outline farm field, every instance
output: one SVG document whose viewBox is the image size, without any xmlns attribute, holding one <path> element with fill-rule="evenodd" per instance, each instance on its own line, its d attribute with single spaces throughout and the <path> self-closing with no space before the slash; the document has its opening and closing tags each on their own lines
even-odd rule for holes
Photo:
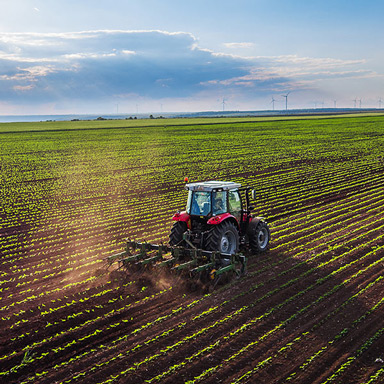
<svg viewBox="0 0 384 384">
<path fill-rule="evenodd" d="M 182 123 L 156 119 L 156 125 L 141 127 L 128 121 L 95 123 L 93 130 L 90 122 L 0 124 L 0 382 L 15 383 L 361 383 L 384 383 L 384 115 L 278 120 L 209 120 L 209 124 L 183 119 Z M 104 257 L 123 250 L 125 238 L 166 243 L 173 213 L 185 206 L 187 193 L 183 188 L 185 175 L 191 182 L 214 179 L 238 182 L 255 188 L 258 196 L 255 213 L 265 217 L 270 225 L 272 241 L 268 253 L 249 256 L 247 276 L 207 293 L 189 290 L 182 279 L 163 271 L 139 273 L 107 270 Z"/>
</svg>

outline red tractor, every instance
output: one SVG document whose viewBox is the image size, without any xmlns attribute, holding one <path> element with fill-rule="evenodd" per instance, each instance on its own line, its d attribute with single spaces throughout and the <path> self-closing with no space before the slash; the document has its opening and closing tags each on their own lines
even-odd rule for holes
<svg viewBox="0 0 384 384">
<path fill-rule="evenodd" d="M 169 238 L 169 244 L 153 244 L 145 242 L 138 242 L 127 239 L 125 251 L 107 257 L 108 266 L 117 261 L 120 267 L 133 268 L 141 268 L 153 266 L 167 267 L 205 283 L 209 279 L 215 286 L 222 276 L 232 273 L 239 277 L 246 272 L 247 257 L 238 250 L 249 248 L 254 252 L 262 252 L 268 249 L 270 238 L 270 232 L 267 224 L 262 217 L 256 217 L 250 213 L 254 208 L 249 204 L 251 188 L 232 182 L 209 181 L 198 183 L 189 183 L 184 187 L 189 191 L 186 211 L 178 211 L 173 217 L 174 223 Z M 252 198 L 255 199 L 255 192 L 252 190 Z"/>
<path fill-rule="evenodd" d="M 205 182 L 191 183 L 185 185 L 185 189 L 189 191 L 186 211 L 178 211 L 173 217 L 174 223 L 169 236 L 169 245 L 174 246 L 183 246 L 218 252 L 226 254 L 235 254 L 242 248 L 248 247 L 254 252 L 262 252 L 268 249 L 270 238 L 270 232 L 267 224 L 262 217 L 256 217 L 251 213 L 254 208 L 250 204 L 250 187 L 242 187 L 237 182 L 209 181 Z M 255 199 L 255 191 L 252 189 L 252 198 Z"/>
</svg>

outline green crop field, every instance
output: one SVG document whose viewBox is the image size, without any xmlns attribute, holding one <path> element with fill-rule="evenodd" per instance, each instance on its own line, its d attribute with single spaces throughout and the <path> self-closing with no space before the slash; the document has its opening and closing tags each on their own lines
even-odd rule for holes
<svg viewBox="0 0 384 384">
<path fill-rule="evenodd" d="M 166 119 L 23 123 L 0 124 L 0 381 L 15 383 L 176 383 L 254 383 L 258 382 L 337 383 L 379 383 L 384 381 L 384 331 L 382 320 L 384 311 L 384 116 L 373 115 L 274 118 Z M 104 258 L 123 249 L 126 238 L 166 243 L 174 211 L 185 208 L 184 176 L 190 181 L 217 180 L 235 181 L 256 189 L 255 212 L 267 220 L 271 228 L 271 244 L 269 252 L 249 257 L 247 275 L 207 294 L 189 291 L 177 276 L 107 270 Z"/>
<path fill-rule="evenodd" d="M 0 123 L 0 133 L 8 132 L 45 131 L 69 130 L 88 129 L 104 129 L 117 128 L 140 127 L 175 126 L 186 125 L 219 124 L 221 123 L 226 124 L 250 122 L 298 120 L 305 119 L 321 119 L 353 117 L 360 116 L 358 117 L 380 116 L 380 113 L 367 113 L 332 115 L 295 115 L 289 116 L 241 117 L 224 117 L 184 118 L 163 118 L 145 119 L 105 120 L 91 120 L 69 121 L 48 121 L 36 122 L 6 123 Z"/>
</svg>

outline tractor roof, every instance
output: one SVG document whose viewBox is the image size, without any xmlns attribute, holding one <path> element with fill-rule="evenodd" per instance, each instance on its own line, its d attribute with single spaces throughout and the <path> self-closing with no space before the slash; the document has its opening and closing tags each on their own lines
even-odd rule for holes
<svg viewBox="0 0 384 384">
<path fill-rule="evenodd" d="M 241 184 L 236 183 L 232 182 L 218 181 L 205 181 L 207 182 L 202 182 L 190 183 L 185 185 L 185 189 L 195 191 L 209 191 L 221 189 L 222 190 L 227 190 L 236 189 L 241 187 Z"/>
</svg>

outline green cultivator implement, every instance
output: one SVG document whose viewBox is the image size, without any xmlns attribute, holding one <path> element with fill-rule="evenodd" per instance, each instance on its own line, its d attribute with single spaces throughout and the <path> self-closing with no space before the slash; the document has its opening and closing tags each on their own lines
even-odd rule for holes
<svg viewBox="0 0 384 384">
<path fill-rule="evenodd" d="M 192 278 L 196 278 L 203 281 L 210 279 L 217 282 L 222 274 L 232 273 L 239 277 L 245 273 L 247 259 L 242 253 L 230 254 L 214 251 L 208 251 L 200 249 L 166 245 L 162 244 L 153 244 L 145 242 L 138 242 L 127 240 L 125 251 L 108 257 L 106 259 L 109 265 L 118 262 L 118 268 L 125 268 L 129 270 L 153 267 L 167 267 L 174 271 Z"/>
<path fill-rule="evenodd" d="M 270 238 L 270 231 L 265 220 L 252 214 L 253 208 L 250 204 L 250 194 L 251 188 L 232 182 L 209 181 L 205 182 L 186 184 L 185 188 L 188 192 L 186 211 L 178 211 L 172 218 L 174 223 L 170 232 L 168 244 L 153 244 L 128 240 L 125 251 L 107 258 L 108 264 L 118 261 L 119 267 L 131 268 L 136 267 L 141 268 L 149 266 L 169 267 L 174 271 L 193 277 L 198 277 L 201 281 L 210 280 L 217 282 L 222 275 L 230 273 L 240 276 L 245 273 L 247 261 L 246 257 L 238 251 L 244 249 L 256 254 L 268 250 Z M 251 195 L 254 200 L 256 195 L 253 189 Z"/>
</svg>

